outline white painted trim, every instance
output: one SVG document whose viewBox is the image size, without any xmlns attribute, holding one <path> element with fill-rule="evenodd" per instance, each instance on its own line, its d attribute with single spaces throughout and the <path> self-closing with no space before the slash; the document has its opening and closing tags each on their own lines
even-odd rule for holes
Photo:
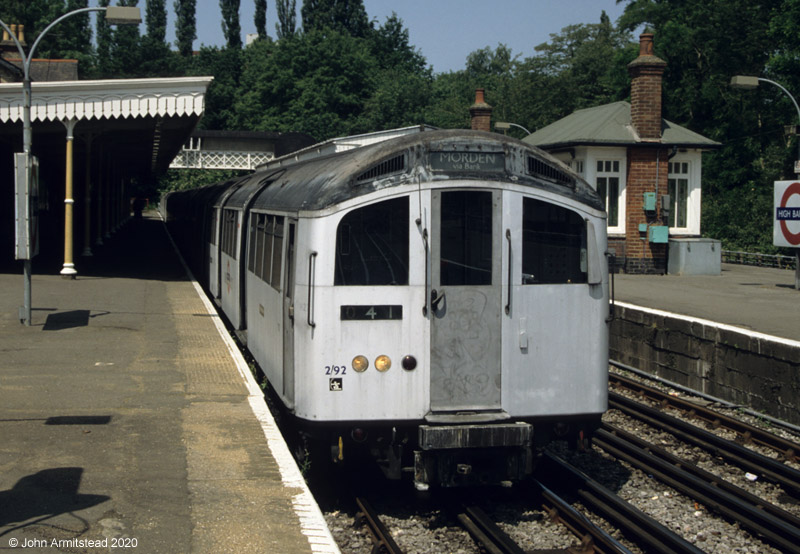
<svg viewBox="0 0 800 554">
<path fill-rule="evenodd" d="M 31 121 L 49 121 L 71 119 L 135 118 L 148 116 L 203 115 L 205 93 L 214 77 L 188 77 L 184 78 L 149 79 L 125 79 L 43 82 L 32 83 L 31 106 Z M 0 87 L 0 123 L 22 121 L 22 83 L 2 83 Z"/>
</svg>

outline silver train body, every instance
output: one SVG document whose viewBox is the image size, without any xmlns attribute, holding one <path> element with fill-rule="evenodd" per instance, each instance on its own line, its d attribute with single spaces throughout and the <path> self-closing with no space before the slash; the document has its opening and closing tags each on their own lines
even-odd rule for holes
<svg viewBox="0 0 800 554">
<path fill-rule="evenodd" d="M 496 134 L 473 131 L 436 131 L 419 133 L 328 156 L 271 166 L 241 179 L 165 197 L 166 220 L 199 277 L 235 329 L 239 331 L 280 400 L 308 436 L 328 443 L 337 459 L 356 452 L 369 454 L 391 478 L 412 472 L 417 488 L 516 481 L 527 476 L 535 465 L 536 451 L 553 439 L 586 440 L 607 407 L 608 293 L 606 218 L 602 200 L 590 186 L 555 159 L 528 144 Z"/>
</svg>

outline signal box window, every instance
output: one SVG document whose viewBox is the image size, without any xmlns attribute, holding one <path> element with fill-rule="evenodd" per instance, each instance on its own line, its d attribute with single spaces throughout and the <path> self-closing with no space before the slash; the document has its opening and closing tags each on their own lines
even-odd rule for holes
<svg viewBox="0 0 800 554">
<path fill-rule="evenodd" d="M 408 285 L 409 233 L 409 202 L 407 196 L 377 203 L 353 210 L 342 218 L 337 230 L 334 285 L 347 286 Z"/>
<path fill-rule="evenodd" d="M 587 283 L 586 224 L 583 218 L 577 213 L 562 207 L 530 198 L 523 198 L 523 237 L 522 258 L 523 284 L 552 284 Z"/>
<path fill-rule="evenodd" d="M 597 160 L 596 190 L 603 199 L 605 204 L 608 218 L 608 227 L 617 227 L 619 224 L 619 206 L 620 184 L 620 162 L 617 160 Z"/>
<path fill-rule="evenodd" d="M 668 174 L 668 192 L 670 196 L 670 208 L 668 225 L 671 227 L 683 228 L 687 227 L 687 214 L 689 171 L 689 163 L 685 162 L 670 162 Z"/>
</svg>

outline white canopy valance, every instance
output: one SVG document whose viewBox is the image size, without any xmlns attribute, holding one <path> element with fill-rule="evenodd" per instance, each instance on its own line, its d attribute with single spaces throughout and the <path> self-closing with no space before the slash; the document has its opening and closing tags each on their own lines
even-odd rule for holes
<svg viewBox="0 0 800 554">
<path fill-rule="evenodd" d="M 186 77 L 180 78 L 126 79 L 47 82 L 32 82 L 31 121 L 79 120 L 177 116 L 199 116 L 203 113 L 205 93 L 213 77 Z M 22 83 L 1 83 L 0 88 L 0 123 L 23 121 Z"/>
</svg>

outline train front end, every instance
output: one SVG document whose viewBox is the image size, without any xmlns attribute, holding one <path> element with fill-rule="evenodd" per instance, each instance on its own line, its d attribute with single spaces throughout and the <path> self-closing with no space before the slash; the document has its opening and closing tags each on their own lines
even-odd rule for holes
<svg viewBox="0 0 800 554">
<path fill-rule="evenodd" d="M 294 413 L 330 443 L 335 460 L 359 452 L 377 460 L 390 478 L 412 473 L 417 488 L 515 482 L 532 473 L 537 452 L 554 438 L 585 442 L 607 406 L 608 286 L 605 214 L 600 200 L 590 187 L 555 161 L 521 143 L 464 132 L 380 153 L 373 168 L 362 168 L 350 187 L 369 186 L 370 191 L 313 214 L 299 223 L 297 286 L 294 326 Z"/>
</svg>

